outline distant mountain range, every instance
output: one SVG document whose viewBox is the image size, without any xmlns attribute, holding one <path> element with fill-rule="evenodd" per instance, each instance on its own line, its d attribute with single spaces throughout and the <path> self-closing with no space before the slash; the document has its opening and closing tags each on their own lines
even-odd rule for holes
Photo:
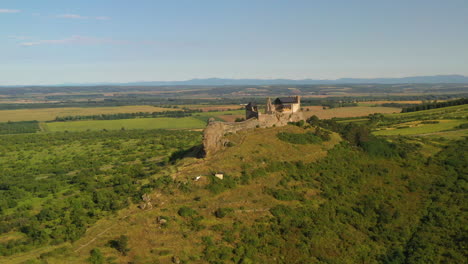
<svg viewBox="0 0 468 264">
<path fill-rule="evenodd" d="M 332 80 L 302 79 L 303 80 L 281 79 L 228 79 L 218 78 L 196 79 L 181 81 L 156 81 L 140 82 L 118 83 L 80 83 L 53 85 L 40 85 L 43 86 L 109 86 L 107 85 L 116 86 L 192 86 L 211 86 L 234 85 L 283 85 L 292 84 L 296 85 L 307 84 L 402 84 L 409 83 L 413 84 L 418 83 L 424 84 L 445 83 L 468 83 L 468 77 L 461 75 L 436 75 L 434 76 L 420 76 L 397 78 L 372 78 L 368 79 L 364 78 L 343 78 Z"/>
</svg>

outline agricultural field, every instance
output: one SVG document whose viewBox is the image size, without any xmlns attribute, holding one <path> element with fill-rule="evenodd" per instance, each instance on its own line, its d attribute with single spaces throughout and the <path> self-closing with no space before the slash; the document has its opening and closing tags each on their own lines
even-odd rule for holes
<svg viewBox="0 0 468 264">
<path fill-rule="evenodd" d="M 321 119 L 342 118 L 353 117 L 368 116 L 369 114 L 380 113 L 387 114 L 394 113 L 398 113 L 402 110 L 400 108 L 386 107 L 371 107 L 367 106 L 345 107 L 325 109 L 321 106 L 308 106 L 304 108 L 304 114 L 308 117 L 315 115 Z"/>
<path fill-rule="evenodd" d="M 232 104 L 228 105 L 184 105 L 184 108 L 202 110 L 203 112 L 216 111 L 224 111 L 235 110 L 244 109 L 244 106 Z"/>
<path fill-rule="evenodd" d="M 372 132 L 376 135 L 421 135 L 451 130 L 455 129 L 462 124 L 468 123 L 468 121 L 464 120 L 434 120 L 429 122 L 419 121 L 415 121 L 402 123 L 383 129 Z M 465 130 L 466 135 L 468 136 L 468 130 Z"/>
<path fill-rule="evenodd" d="M 206 127 L 206 122 L 193 117 L 186 117 L 182 118 L 145 118 L 131 119 L 109 120 L 89 120 L 83 121 L 61 122 L 55 122 L 41 123 L 42 131 L 49 132 L 78 131 L 85 131 L 92 130 L 90 131 L 103 130 L 119 130 L 126 129 L 124 130 L 137 129 L 200 129 Z"/>
<path fill-rule="evenodd" d="M 134 106 L 103 107 L 77 107 L 55 108 L 33 109 L 4 110 L 0 110 L 0 122 L 6 122 L 10 121 L 14 122 L 21 121 L 49 121 L 53 120 L 58 116 L 62 117 L 65 116 L 83 116 L 103 114 L 129 113 L 144 112 L 158 112 L 175 110 L 179 109 L 157 107 L 146 105 L 138 105 Z"/>
<path fill-rule="evenodd" d="M 468 105 L 460 105 L 456 106 L 453 106 L 440 108 L 421 111 L 393 114 L 395 115 L 388 115 L 387 117 L 394 120 L 402 122 L 403 121 L 423 120 L 438 119 L 465 119 L 468 115 Z"/>
<path fill-rule="evenodd" d="M 197 113 L 193 115 L 194 117 L 204 121 L 205 122 L 207 122 L 210 118 L 214 118 L 215 120 L 229 122 L 234 122 L 236 117 L 245 117 L 245 110 L 229 110 L 231 111 L 227 111 L 207 112 Z"/>
<path fill-rule="evenodd" d="M 362 101 L 358 102 L 358 105 L 361 106 L 378 106 L 384 104 L 388 104 L 392 103 L 397 104 L 422 104 L 423 101 L 421 100 L 375 100 L 373 101 Z"/>
</svg>

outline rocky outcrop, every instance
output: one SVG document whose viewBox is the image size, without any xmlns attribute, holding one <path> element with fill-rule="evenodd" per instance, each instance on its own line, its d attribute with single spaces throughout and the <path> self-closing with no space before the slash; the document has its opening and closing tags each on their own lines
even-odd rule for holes
<svg viewBox="0 0 468 264">
<path fill-rule="evenodd" d="M 277 126 L 277 127 L 286 125 L 290 122 L 297 122 L 301 120 L 305 120 L 302 112 L 290 113 L 283 113 L 275 112 L 271 114 L 260 114 L 258 119 L 259 121 L 259 127 L 263 128 L 268 127 Z"/>
<path fill-rule="evenodd" d="M 227 142 L 223 137 L 228 133 L 234 133 L 238 131 L 252 129 L 259 126 L 259 122 L 257 118 L 253 118 L 242 122 L 222 122 L 210 120 L 207 126 L 204 131 L 203 138 L 203 144 L 204 148 L 205 156 L 210 156 L 224 147 Z"/>
<path fill-rule="evenodd" d="M 252 118 L 242 122 L 221 122 L 210 119 L 207 126 L 204 131 L 203 140 L 204 152 L 206 157 L 212 156 L 216 152 L 225 147 L 228 142 L 224 136 L 229 133 L 235 133 L 239 131 L 250 130 L 258 127 L 263 128 L 275 126 L 284 126 L 288 124 L 288 122 L 296 122 L 304 119 L 302 112 L 292 113 L 281 113 L 278 112 L 270 114 L 258 114 L 258 118 Z"/>
</svg>

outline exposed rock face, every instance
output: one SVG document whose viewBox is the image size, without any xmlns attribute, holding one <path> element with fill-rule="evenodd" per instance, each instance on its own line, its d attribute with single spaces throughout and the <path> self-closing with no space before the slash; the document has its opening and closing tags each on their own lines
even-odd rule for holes
<svg viewBox="0 0 468 264">
<path fill-rule="evenodd" d="M 277 112 L 270 114 L 258 114 L 258 118 L 252 118 L 242 122 L 223 122 L 215 121 L 211 119 L 204 131 L 203 140 L 204 151 L 206 157 L 209 157 L 224 147 L 228 141 L 223 137 L 228 133 L 235 133 L 238 131 L 253 129 L 257 127 L 263 128 L 275 126 L 284 126 L 288 124 L 288 122 L 296 122 L 304 119 L 302 112 L 292 113 L 281 113 Z"/>
<path fill-rule="evenodd" d="M 228 142 L 224 139 L 224 135 L 228 133 L 234 133 L 241 130 L 253 129 L 259 125 L 258 119 L 254 118 L 241 122 L 222 122 L 210 120 L 207 126 L 204 131 L 203 140 L 204 150 L 207 157 L 211 155 L 222 148 Z"/>
</svg>

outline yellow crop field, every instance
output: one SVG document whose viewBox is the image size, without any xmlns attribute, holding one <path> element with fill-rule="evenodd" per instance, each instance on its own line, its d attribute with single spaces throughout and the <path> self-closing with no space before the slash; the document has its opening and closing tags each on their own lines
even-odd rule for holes
<svg viewBox="0 0 468 264">
<path fill-rule="evenodd" d="M 61 116 L 94 115 L 103 114 L 126 113 L 146 112 L 150 112 L 173 111 L 178 109 L 156 107 L 145 105 L 141 105 L 139 106 L 130 106 L 108 107 L 77 107 L 55 108 L 33 109 L 5 110 L 0 110 L 0 122 L 6 122 L 10 121 L 14 122 L 19 121 L 30 121 L 34 120 L 41 121 L 49 121 L 54 120 L 57 116 Z"/>
</svg>

